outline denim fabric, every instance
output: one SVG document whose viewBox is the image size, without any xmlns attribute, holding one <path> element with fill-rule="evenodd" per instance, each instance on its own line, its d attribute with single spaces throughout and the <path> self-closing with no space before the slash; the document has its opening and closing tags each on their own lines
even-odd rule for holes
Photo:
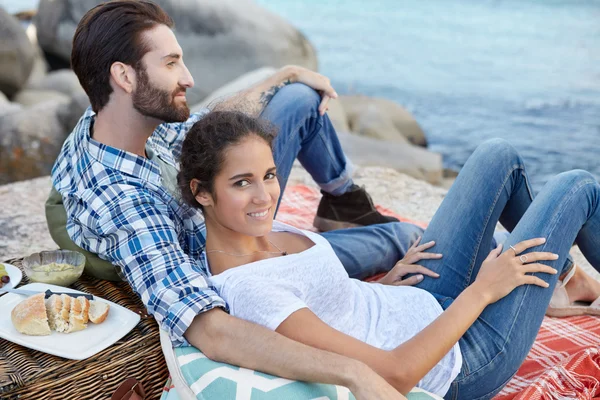
<svg viewBox="0 0 600 400">
<path fill-rule="evenodd" d="M 591 175 L 583 171 L 573 171 L 561 174 L 549 182 L 534 201 L 522 159 L 506 141 L 495 139 L 482 144 L 468 160 L 425 232 L 420 227 L 405 223 L 393 223 L 341 230 L 324 233 L 351 277 L 362 278 L 388 270 L 404 255 L 417 236 L 423 234 L 422 244 L 434 239 L 437 245 L 431 250 L 445 255 L 441 260 L 423 260 L 419 263 L 441 274 L 439 279 L 425 277 L 417 286 L 432 293 L 445 309 L 475 279 L 483 261 L 498 241 L 505 241 L 504 250 L 523 240 L 535 237 L 546 237 L 546 244 L 528 251 L 551 251 L 560 255 L 558 261 L 545 262 L 563 272 L 569 271 L 573 264 L 568 252 L 575 241 L 596 269 L 600 264 L 600 187 Z M 462 369 L 445 398 L 452 399 L 490 399 L 511 379 L 529 352 L 540 326 L 559 275 L 538 274 L 552 286 L 546 289 L 532 285 L 519 287 L 509 295 L 487 308 L 460 340 L 463 363 Z M 319 95 L 304 85 L 292 84 L 281 89 L 262 115 L 288 134 L 276 138 L 274 153 L 283 189 L 296 156 L 325 191 L 342 194 L 351 184 L 348 165 L 328 116 L 318 116 Z M 512 233 L 508 235 L 493 231 L 499 221 Z"/>
<path fill-rule="evenodd" d="M 530 238 L 544 237 L 548 240 L 544 245 L 527 250 L 524 254 L 534 251 L 550 251 L 560 255 L 559 260 L 543 262 L 559 270 L 558 275 L 536 274 L 550 284 L 549 288 L 527 285 L 519 287 L 500 301 L 488 306 L 460 340 L 463 363 L 461 372 L 446 395 L 447 399 L 491 399 L 510 380 L 526 357 L 535 339 L 560 273 L 568 270 L 572 264 L 567 254 L 575 241 L 594 267 L 600 267 L 600 184 L 586 171 L 572 171 L 561 174 L 549 181 L 532 202 L 523 161 L 512 146 L 505 141 L 495 139 L 482 144 L 468 160 L 425 232 L 423 241 L 436 240 L 435 250 L 445 255 L 441 260 L 423 260 L 421 264 L 439 273 L 440 279 L 426 279 L 416 286 L 433 293 L 443 308 L 447 308 L 462 291 L 475 280 L 480 267 L 492 247 L 494 227 L 499 220 L 511 233 L 506 239 L 503 251 L 512 251 L 509 246 Z"/>
<path fill-rule="evenodd" d="M 304 84 L 294 83 L 280 89 L 262 113 L 261 117 L 271 122 L 279 131 L 286 133 L 277 135 L 274 142 L 274 157 L 278 172 L 278 177 L 283 194 L 294 160 L 297 158 L 319 186 L 327 192 L 336 195 L 345 193 L 352 184 L 350 164 L 344 154 L 334 128 L 327 115 L 321 116 L 317 110 L 321 100 L 318 93 Z"/>
</svg>

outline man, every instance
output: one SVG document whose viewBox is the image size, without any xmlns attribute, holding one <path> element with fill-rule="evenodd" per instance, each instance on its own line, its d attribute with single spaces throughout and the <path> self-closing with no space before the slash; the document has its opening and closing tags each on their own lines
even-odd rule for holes
<svg viewBox="0 0 600 400">
<path fill-rule="evenodd" d="M 147 1 L 122 0 L 105 3 L 89 11 L 79 23 L 73 41 L 72 66 L 90 99 L 91 105 L 63 146 L 52 172 L 53 185 L 64 205 L 66 226 L 71 243 L 60 235 L 61 226 L 53 214 L 62 205 L 50 203 L 48 217 L 50 230 L 61 247 L 80 248 L 97 255 L 129 282 L 175 345 L 192 344 L 213 359 L 294 379 L 340 384 L 350 387 L 358 398 L 396 399 L 402 397 L 368 367 L 354 360 L 301 345 L 263 328 L 227 315 L 227 306 L 209 284 L 197 261 L 204 248 L 203 216 L 179 202 L 175 182 L 177 159 L 185 134 L 207 111 L 190 116 L 185 96 L 186 89 L 193 86 L 193 80 L 183 61 L 182 51 L 172 31 L 173 21 L 156 5 Z M 363 277 L 391 268 L 406 252 L 421 230 L 413 225 L 397 223 L 377 224 L 393 220 L 378 213 L 364 190 L 355 186 L 349 176 L 347 163 L 334 130 L 325 112 L 329 99 L 337 97 L 327 78 L 302 68 L 291 66 L 218 106 L 224 108 L 243 103 L 247 112 L 267 118 L 280 129 L 275 144 L 275 158 L 283 190 L 295 157 L 299 160 L 324 191 L 317 217 L 328 225 L 371 225 L 353 229 L 329 232 L 325 234 L 352 277 Z M 406 278 L 406 284 L 416 283 L 418 278 Z"/>
</svg>

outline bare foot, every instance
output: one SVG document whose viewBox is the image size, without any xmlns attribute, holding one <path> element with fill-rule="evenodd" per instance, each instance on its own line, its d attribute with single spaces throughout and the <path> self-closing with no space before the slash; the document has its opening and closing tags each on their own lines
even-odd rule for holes
<svg viewBox="0 0 600 400">
<path fill-rule="evenodd" d="M 585 272 L 582 268 L 576 267 L 575 273 L 566 285 L 565 287 L 570 301 L 573 302 L 577 301 L 586 302 L 594 302 L 600 295 L 600 281 L 596 280 Z"/>
</svg>

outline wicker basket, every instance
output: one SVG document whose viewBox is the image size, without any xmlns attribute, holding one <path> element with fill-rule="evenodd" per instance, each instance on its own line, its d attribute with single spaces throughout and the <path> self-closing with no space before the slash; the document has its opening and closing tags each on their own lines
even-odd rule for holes
<svg viewBox="0 0 600 400">
<path fill-rule="evenodd" d="M 109 399 L 121 382 L 130 377 L 135 378 L 142 382 L 149 399 L 159 399 L 168 375 L 168 370 L 161 350 L 158 326 L 154 318 L 145 314 L 145 308 L 139 298 L 125 282 L 114 282 L 102 281 L 84 275 L 71 287 L 109 300 L 140 314 L 142 318 L 135 328 L 118 342 L 92 357 L 81 361 L 69 360 L 26 348 L 0 338 L 0 398 L 4 400 L 21 399 L 41 400 L 46 399 L 76 400 L 89 399 Z M 21 258 L 5 261 L 23 269 Z M 28 283 L 25 276 L 23 283 Z"/>
</svg>

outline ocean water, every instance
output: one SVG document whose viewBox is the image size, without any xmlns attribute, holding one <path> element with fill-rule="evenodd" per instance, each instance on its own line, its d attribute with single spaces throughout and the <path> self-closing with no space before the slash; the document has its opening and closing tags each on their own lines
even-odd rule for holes
<svg viewBox="0 0 600 400">
<path fill-rule="evenodd" d="M 488 138 L 500 137 L 509 140 L 522 154 L 535 190 L 539 190 L 548 179 L 559 172 L 575 168 L 587 169 L 600 179 L 600 0 L 569 1 L 533 0 L 507 1 L 437 0 L 378 0 L 367 2 L 360 0 L 257 0 L 264 6 L 292 22 L 312 41 L 318 52 L 321 72 L 329 76 L 339 93 L 362 93 L 396 100 L 411 111 L 425 131 L 432 150 L 443 154 L 445 167 L 459 169 L 477 145 Z"/>
<path fill-rule="evenodd" d="M 500 137 L 508 140 L 521 152 L 536 192 L 552 175 L 574 168 L 587 169 L 600 179 L 600 0 L 507 0 L 431 0 L 256 0 L 260 4 L 294 24 L 311 40 L 318 52 L 321 72 L 329 76 L 339 93 L 358 93 L 388 98 L 398 102 L 411 111 L 426 133 L 432 151 L 443 153 L 445 167 L 458 170 L 478 144 L 489 138 Z M 9 11 L 34 7 L 36 0 L 0 0 Z"/>
</svg>

